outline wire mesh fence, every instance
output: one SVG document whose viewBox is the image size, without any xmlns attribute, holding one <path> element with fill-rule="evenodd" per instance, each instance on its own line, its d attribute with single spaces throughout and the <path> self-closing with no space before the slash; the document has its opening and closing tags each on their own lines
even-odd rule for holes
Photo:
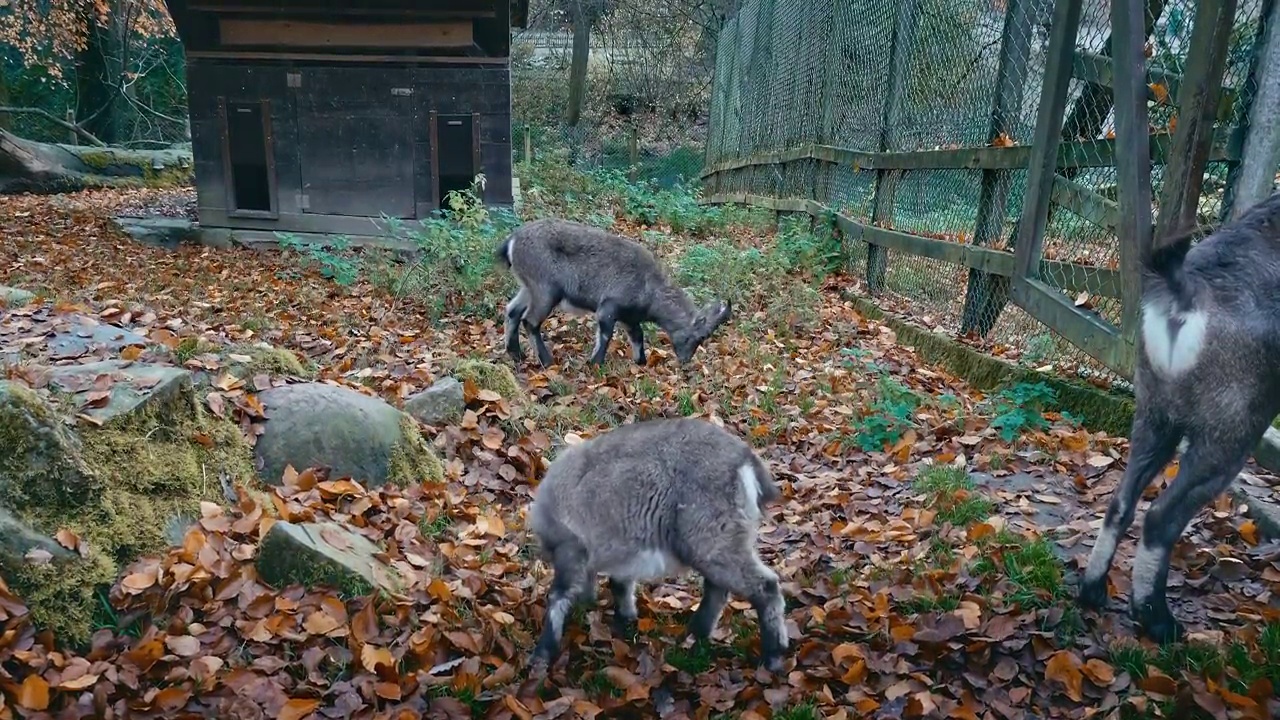
<svg viewBox="0 0 1280 720">
<path fill-rule="evenodd" d="M 974 248 L 1015 249 L 1030 156 L 1017 163 L 955 162 L 965 150 L 1027 148 L 1033 141 L 1054 15 L 1054 0 L 748 0 L 719 36 L 712 96 L 704 194 L 813 198 L 857 222 Z M 1121 322 L 1117 219 L 1113 99 L 1111 90 L 1109 2 L 1085 0 L 1077 38 L 1049 219 L 1043 240 L 1041 279 L 1117 327 Z M 850 248 L 854 272 L 875 282 L 866 263 L 883 261 L 885 299 L 930 325 L 974 340 L 1006 358 L 1115 381 L 1115 374 L 1009 301 L 1009 278 L 979 272 L 963 265 L 854 241 Z M 1240 0 L 1234 19 L 1215 150 L 1206 172 L 1197 221 L 1208 226 L 1221 221 L 1235 161 L 1227 151 L 1247 114 L 1255 83 L 1259 22 L 1269 0 Z M 1177 118 L 1177 82 L 1186 66 L 1196 0 L 1148 0 L 1146 20 L 1149 104 L 1154 146 L 1153 198 L 1163 187 L 1162 165 Z M 808 145 L 872 154 L 954 150 L 949 164 L 894 170 L 878 156 L 833 162 L 810 159 L 782 162 L 768 155 Z"/>
<path fill-rule="evenodd" d="M 559 153 L 578 167 L 628 170 L 631 177 L 665 186 L 697 182 L 703 168 L 711 84 L 717 60 L 715 38 L 724 17 L 714 2 L 650 3 L 614 3 L 592 23 L 581 120 L 570 126 L 567 121 L 573 51 L 572 22 L 559 14 L 554 3 L 535 3 L 531 8 L 530 29 L 513 31 L 511 64 L 513 140 L 517 163 L 527 154 Z"/>
</svg>

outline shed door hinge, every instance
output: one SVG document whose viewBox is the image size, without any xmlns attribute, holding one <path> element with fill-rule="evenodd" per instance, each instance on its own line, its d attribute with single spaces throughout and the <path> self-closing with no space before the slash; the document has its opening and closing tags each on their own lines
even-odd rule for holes
<svg viewBox="0 0 1280 720">
<path fill-rule="evenodd" d="M 300 72 L 289 72 L 286 74 L 287 80 L 287 86 L 293 88 L 297 88 L 301 87 L 301 82 L 302 80 Z"/>
</svg>

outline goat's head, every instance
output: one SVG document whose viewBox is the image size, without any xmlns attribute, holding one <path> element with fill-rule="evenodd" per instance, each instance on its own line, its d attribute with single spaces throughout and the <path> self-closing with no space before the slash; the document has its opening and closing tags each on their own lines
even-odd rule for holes
<svg viewBox="0 0 1280 720">
<path fill-rule="evenodd" d="M 688 325 L 677 332 L 671 337 L 679 363 L 684 364 L 689 362 L 700 345 L 708 339 L 718 327 L 728 320 L 732 314 L 731 302 L 726 299 L 712 302 L 696 311 Z"/>
</svg>

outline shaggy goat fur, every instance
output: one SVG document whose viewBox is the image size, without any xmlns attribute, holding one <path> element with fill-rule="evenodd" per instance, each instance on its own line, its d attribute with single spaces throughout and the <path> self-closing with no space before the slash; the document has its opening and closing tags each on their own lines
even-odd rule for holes
<svg viewBox="0 0 1280 720">
<path fill-rule="evenodd" d="M 1132 573 L 1130 613 L 1142 633 L 1160 643 L 1175 641 L 1183 636 L 1183 626 L 1171 613 L 1165 596 L 1171 550 L 1192 518 L 1230 485 L 1280 409 L 1280 194 L 1275 194 L 1192 247 L 1189 234 L 1157 250 L 1143 262 L 1142 322 L 1135 373 L 1136 404 L 1129 460 L 1123 479 L 1112 497 L 1080 586 L 1079 603 L 1088 608 L 1104 607 L 1108 596 L 1107 577 L 1119 541 L 1133 522 L 1138 499 L 1157 473 L 1174 457 L 1182 440 L 1186 442 L 1176 478 L 1147 509 Z"/>
<path fill-rule="evenodd" d="M 606 574 L 615 604 L 614 628 L 621 635 L 636 618 L 635 582 L 674 576 L 691 567 L 704 578 L 702 600 L 688 627 L 697 638 L 708 639 L 732 591 L 754 606 L 760 625 L 763 662 L 770 670 L 779 670 L 788 642 L 784 621 L 784 603 L 777 574 L 762 562 L 756 550 L 757 531 L 767 503 L 781 496 L 765 463 L 743 440 L 707 421 L 683 418 L 652 420 L 625 425 L 564 451 L 549 468 L 529 510 L 529 526 L 555 570 L 542 632 L 533 659 L 547 663 L 559 650 L 566 616 L 576 602 L 594 602 L 596 574 Z"/>
<path fill-rule="evenodd" d="M 522 323 L 530 336 L 542 366 L 549 366 L 552 360 L 539 328 L 556 307 L 578 314 L 596 314 L 597 338 L 590 362 L 603 364 L 616 322 L 623 322 L 631 344 L 633 361 L 645 365 L 643 322 L 653 321 L 669 335 L 680 363 L 687 363 L 700 345 L 732 315 L 730 302 L 713 302 L 699 310 L 684 290 L 674 285 L 654 255 L 641 244 L 592 226 L 558 219 L 543 219 L 524 224 L 511 233 L 495 250 L 496 260 L 514 274 L 520 286 L 505 310 L 505 349 L 515 362 L 524 357 L 519 341 L 519 327 Z"/>
</svg>

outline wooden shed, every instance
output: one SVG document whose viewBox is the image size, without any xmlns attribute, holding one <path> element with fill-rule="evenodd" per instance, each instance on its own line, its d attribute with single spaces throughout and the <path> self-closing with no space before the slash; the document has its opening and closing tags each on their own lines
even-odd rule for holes
<svg viewBox="0 0 1280 720">
<path fill-rule="evenodd" d="M 485 202 L 502 206 L 512 203 L 510 67 L 510 28 L 527 25 L 527 0 L 165 0 L 185 48 L 199 223 L 206 228 L 371 235 L 378 231 L 372 222 L 385 215 L 409 222 L 426 219 L 451 190 L 468 188 L 477 173 L 486 175 Z"/>
</svg>

